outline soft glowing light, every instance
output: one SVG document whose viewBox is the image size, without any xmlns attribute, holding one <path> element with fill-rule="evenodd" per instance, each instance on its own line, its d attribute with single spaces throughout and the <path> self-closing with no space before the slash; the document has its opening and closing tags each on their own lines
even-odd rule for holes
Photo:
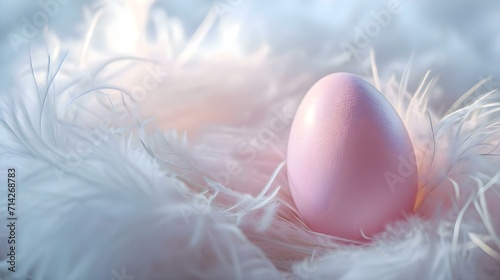
<svg viewBox="0 0 500 280">
<path fill-rule="evenodd" d="M 238 53 L 242 50 L 238 43 L 238 36 L 240 32 L 241 26 L 240 24 L 232 22 L 228 20 L 224 20 L 221 24 L 220 29 L 221 38 L 220 43 L 221 49 L 225 52 L 234 53 Z"/>
<path fill-rule="evenodd" d="M 315 111 L 314 107 L 312 107 L 306 112 L 305 117 L 305 124 L 308 126 L 314 125 L 315 121 Z"/>
<path fill-rule="evenodd" d="M 139 35 L 138 33 L 136 19 L 132 13 L 132 12 L 119 6 L 113 8 L 106 11 L 104 17 L 109 17 L 105 25 L 105 36 L 106 44 L 113 49 L 122 52 L 129 52 L 134 50 L 136 46 Z"/>
</svg>

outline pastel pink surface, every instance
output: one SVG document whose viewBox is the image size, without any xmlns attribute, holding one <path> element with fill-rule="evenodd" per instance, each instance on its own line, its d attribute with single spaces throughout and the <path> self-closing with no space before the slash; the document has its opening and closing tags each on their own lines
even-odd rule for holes
<svg viewBox="0 0 500 280">
<path fill-rule="evenodd" d="M 395 110 L 382 94 L 367 82 L 356 76 L 345 73 L 337 73 L 325 77 L 319 81 L 308 91 L 295 116 L 290 134 L 287 156 L 288 175 L 292 196 L 302 219 L 312 230 L 331 235 L 354 240 L 365 240 L 363 234 L 369 237 L 384 230 L 387 224 L 403 218 L 405 214 L 412 212 L 415 203 L 417 188 L 417 173 L 413 147 L 405 127 Z"/>
</svg>

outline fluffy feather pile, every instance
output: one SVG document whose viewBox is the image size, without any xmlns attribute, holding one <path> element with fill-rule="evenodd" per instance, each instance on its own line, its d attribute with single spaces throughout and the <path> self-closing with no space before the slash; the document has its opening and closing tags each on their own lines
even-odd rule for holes
<svg viewBox="0 0 500 280">
<path fill-rule="evenodd" d="M 404 221 L 391 225 L 368 244 L 348 245 L 335 238 L 310 231 L 299 219 L 288 189 L 285 154 L 288 134 L 294 112 L 308 88 L 325 73 L 342 69 L 340 65 L 321 63 L 299 54 L 278 55 L 266 46 L 249 53 L 239 50 L 232 36 L 236 25 L 229 21 L 218 21 L 218 15 L 211 12 L 192 37 L 185 41 L 181 25 L 146 5 L 138 10 L 125 6 L 136 29 L 142 31 L 147 17 L 155 22 L 155 40 L 138 37 L 124 50 L 98 36 L 99 17 L 115 7 L 102 8 L 87 26 L 88 32 L 81 38 L 59 40 L 54 33 L 46 33 L 47 48 L 35 46 L 23 53 L 13 70 L 20 74 L 10 91 L 2 95 L 0 125 L 2 140 L 0 148 L 2 180 L 8 167 L 15 167 L 18 173 L 17 200 L 18 227 L 16 273 L 10 273 L 6 259 L 8 230 L 2 225 L 0 240 L 0 279 L 13 279 L 116 279 L 435 279 L 500 279 L 500 106 L 498 90 L 484 90 L 484 80 L 461 98 L 445 114 L 435 111 L 429 97 L 440 91 L 431 72 L 425 75 L 416 91 L 407 91 L 412 59 L 399 80 L 394 77 L 379 79 L 374 52 L 368 59 L 372 68 L 364 77 L 378 87 L 398 111 L 410 134 L 417 155 L 419 178 L 419 197 L 415 212 Z M 6 221 L 6 189 L 2 188 L 0 220 Z M 280 131 L 270 130 L 270 121 L 282 123 Z M 357 69 L 362 73 L 367 61 L 360 61 Z M 213 41 L 203 43 L 211 31 Z"/>
</svg>

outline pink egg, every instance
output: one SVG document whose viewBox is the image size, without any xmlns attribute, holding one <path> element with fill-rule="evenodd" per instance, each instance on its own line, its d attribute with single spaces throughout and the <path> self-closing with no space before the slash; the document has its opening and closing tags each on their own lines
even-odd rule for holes
<svg viewBox="0 0 500 280">
<path fill-rule="evenodd" d="M 384 230 L 389 223 L 400 220 L 413 211 L 417 190 L 417 170 L 413 147 L 405 126 L 395 110 L 380 92 L 363 79 L 354 75 L 345 73 L 337 73 L 325 77 L 316 83 L 308 92 L 299 107 L 294 119 L 290 134 L 287 156 L 287 168 L 292 197 L 303 221 L 314 231 L 352 240 L 363 241 Z"/>
</svg>

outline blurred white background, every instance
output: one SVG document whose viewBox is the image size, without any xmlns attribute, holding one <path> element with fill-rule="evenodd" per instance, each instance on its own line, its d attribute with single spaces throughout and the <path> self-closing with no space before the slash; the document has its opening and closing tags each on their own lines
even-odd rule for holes
<svg viewBox="0 0 500 280">
<path fill-rule="evenodd" d="M 381 78 L 395 75 L 399 79 L 413 51 L 415 58 L 409 89 L 416 87 L 428 69 L 440 77 L 438 85 L 443 88 L 443 95 L 435 97 L 444 108 L 483 78 L 491 76 L 490 87 L 500 87 L 500 1 L 412 1 L 400 0 L 401 12 L 392 15 L 387 26 L 383 26 L 372 36 L 368 36 L 368 44 L 357 51 L 358 58 L 346 60 L 342 43 L 354 44 L 360 33 L 374 23 L 377 13 L 387 9 L 391 1 L 385 0 L 366 1 L 290 0 L 255 1 L 235 0 L 157 0 L 152 6 L 164 8 L 168 16 L 177 18 L 182 22 L 187 36 L 191 36 L 211 8 L 231 7 L 224 19 L 239 22 L 238 41 L 250 52 L 265 44 L 269 45 L 273 54 L 292 54 L 316 61 L 336 61 L 339 71 L 356 71 L 368 67 L 368 54 L 371 47 L 375 50 Z M 27 53 L 27 44 L 18 45 L 17 53 L 13 44 L 12 34 L 22 34 L 23 16 L 30 21 L 38 11 L 43 10 L 41 3 L 50 3 L 56 0 L 33 1 L 29 0 L 9 1 L 0 1 L 0 33 L 1 89 L 5 89 L 13 78 L 9 66 L 18 57 Z M 80 37 L 87 29 L 82 23 L 89 15 L 84 6 L 96 7 L 114 2 L 121 4 L 135 1 L 75 0 L 65 0 L 66 4 L 59 4 L 60 10 L 48 19 L 48 27 L 63 39 Z M 40 31 L 29 42 L 33 44 L 45 33 Z M 126 33 L 128 26 L 117 27 Z M 306 62 L 303 67 L 308 67 Z"/>
</svg>

